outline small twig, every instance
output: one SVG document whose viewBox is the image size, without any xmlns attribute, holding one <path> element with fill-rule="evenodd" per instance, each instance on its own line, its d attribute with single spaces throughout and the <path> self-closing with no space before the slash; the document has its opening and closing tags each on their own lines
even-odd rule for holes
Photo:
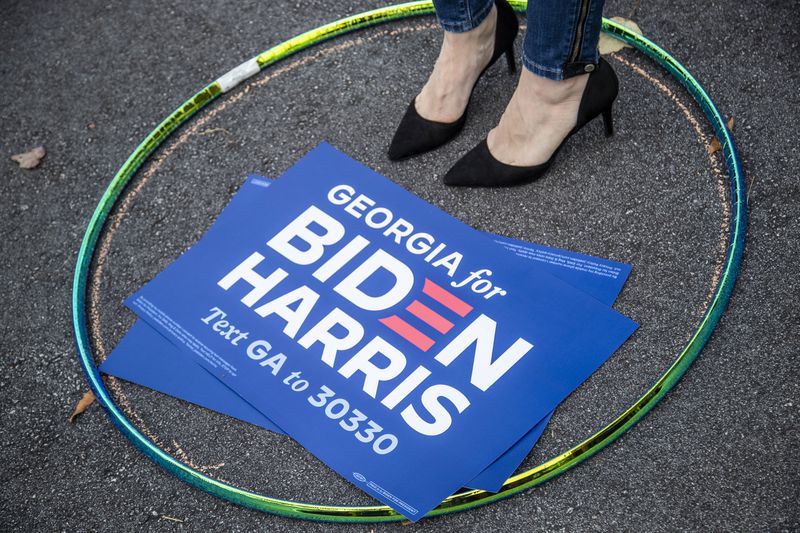
<svg viewBox="0 0 800 533">
<path fill-rule="evenodd" d="M 224 128 L 209 128 L 199 132 L 199 135 L 204 135 L 202 136 L 218 133 L 223 133 L 227 135 L 232 137 L 233 135 L 231 132 Z"/>
<path fill-rule="evenodd" d="M 756 176 L 753 176 L 747 188 L 747 193 L 746 198 L 748 206 L 750 203 L 750 196 L 753 190 L 754 186 L 756 182 Z"/>
<path fill-rule="evenodd" d="M 635 17 L 641 4 L 641 0 L 635 0 L 633 9 L 632 10 L 630 14 L 627 18 L 632 19 Z"/>
<path fill-rule="evenodd" d="M 166 520 L 180 523 L 184 523 L 185 521 L 181 519 L 167 515 L 162 515 L 158 518 Z"/>
</svg>

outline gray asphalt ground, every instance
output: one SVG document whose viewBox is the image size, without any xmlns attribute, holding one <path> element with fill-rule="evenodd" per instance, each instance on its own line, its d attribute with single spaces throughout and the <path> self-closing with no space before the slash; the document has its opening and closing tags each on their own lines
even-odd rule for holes
<svg viewBox="0 0 800 533">
<path fill-rule="evenodd" d="M 799 242 L 800 194 L 796 127 L 800 17 L 791 2 L 608 1 L 605 15 L 635 18 L 647 36 L 673 53 L 699 78 L 725 116 L 735 117 L 734 131 L 751 189 L 747 250 L 730 306 L 705 350 L 675 390 L 638 426 L 590 461 L 541 487 L 494 505 L 413 525 L 333 525 L 294 521 L 241 508 L 196 490 L 160 470 L 126 441 L 96 404 L 71 425 L 67 417 L 87 386 L 75 354 L 70 325 L 71 278 L 81 237 L 103 189 L 134 147 L 159 121 L 204 84 L 258 52 L 300 32 L 380 3 L 315 0 L 307 2 L 0 2 L 0 239 L 2 272 L 0 358 L 0 529 L 24 531 L 288 531 L 522 531 L 765 531 L 798 530 L 798 443 Z M 324 139 L 475 227 L 633 263 L 635 269 L 616 307 L 642 324 L 636 335 L 559 409 L 547 433 L 523 466 L 530 468 L 591 434 L 640 396 L 672 360 L 697 323 L 714 278 L 724 236 L 726 191 L 705 148 L 685 113 L 701 120 L 700 136 L 710 134 L 699 111 L 655 63 L 628 49 L 611 58 L 624 87 L 615 110 L 617 135 L 606 140 L 595 123 L 574 137 L 547 178 L 511 190 L 451 190 L 438 177 L 495 123 L 513 89 L 513 77 L 496 67 L 478 87 L 468 127 L 456 141 L 437 152 L 399 164 L 388 162 L 384 151 L 396 122 L 421 85 L 436 54 L 438 37 L 429 18 L 390 24 L 304 52 L 214 105 L 191 135 L 173 139 L 159 166 L 146 166 L 110 240 L 97 282 L 96 352 L 101 359 L 134 321 L 120 301 L 156 274 L 203 233 L 248 172 L 275 176 Z M 369 504 L 370 500 L 288 439 L 123 382 L 117 392 L 138 422 L 167 448 L 222 479 L 279 497 L 333 504 Z M 20 170 L 7 156 L 41 144 L 49 151 L 39 169 Z"/>
</svg>

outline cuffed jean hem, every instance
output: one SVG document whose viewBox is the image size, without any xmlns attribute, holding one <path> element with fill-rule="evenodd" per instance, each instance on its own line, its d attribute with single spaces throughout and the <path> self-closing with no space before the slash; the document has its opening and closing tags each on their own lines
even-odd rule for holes
<svg viewBox="0 0 800 533">
<path fill-rule="evenodd" d="M 469 13 L 469 4 L 466 4 L 467 14 L 467 20 L 459 21 L 446 21 L 439 18 L 438 19 L 440 25 L 445 31 L 455 33 L 462 33 L 474 29 L 482 23 L 490 13 L 492 8 L 494 5 L 494 1 L 490 0 L 479 10 L 475 13 Z"/>
<path fill-rule="evenodd" d="M 522 62 L 524 67 L 535 75 L 556 81 L 560 81 L 575 76 L 592 72 L 596 67 L 599 62 L 599 53 L 597 53 L 593 62 L 581 62 L 571 63 L 562 67 L 554 67 L 543 65 L 529 58 L 527 54 L 523 50 Z"/>
</svg>

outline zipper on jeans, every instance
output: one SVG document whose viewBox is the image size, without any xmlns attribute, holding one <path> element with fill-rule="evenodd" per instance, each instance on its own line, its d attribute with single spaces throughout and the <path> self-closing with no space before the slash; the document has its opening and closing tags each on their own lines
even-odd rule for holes
<svg viewBox="0 0 800 533">
<path fill-rule="evenodd" d="M 576 61 L 581 49 L 581 45 L 584 31 L 584 27 L 588 13 L 590 0 L 581 0 L 579 16 L 575 32 L 572 49 L 569 58 L 569 63 L 572 63 Z"/>
</svg>

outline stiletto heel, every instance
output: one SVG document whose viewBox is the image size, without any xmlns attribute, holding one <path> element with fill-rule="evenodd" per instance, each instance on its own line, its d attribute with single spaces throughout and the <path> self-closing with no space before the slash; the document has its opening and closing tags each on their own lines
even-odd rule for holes
<svg viewBox="0 0 800 533">
<path fill-rule="evenodd" d="M 509 72 L 513 74 L 516 73 L 517 67 L 516 69 L 515 54 L 513 46 L 506 51 L 505 55 Z"/>
<path fill-rule="evenodd" d="M 417 113 L 413 99 L 407 109 L 392 139 L 388 152 L 389 159 L 395 161 L 435 149 L 451 140 L 462 130 L 466 120 L 469 101 L 461 116 L 454 122 L 447 123 L 432 121 L 424 118 Z M 514 72 L 516 68 L 514 60 L 513 44 L 518 32 L 518 22 L 516 14 L 506 0 L 494 0 L 497 11 L 494 48 L 491 59 L 487 65 L 481 72 L 476 81 L 476 85 L 483 75 L 501 56 L 505 54 L 509 69 Z"/>
<path fill-rule="evenodd" d="M 542 176 L 550 167 L 557 154 L 571 136 L 596 117 L 602 115 L 607 137 L 613 133 L 612 106 L 618 92 L 618 80 L 611 66 L 602 57 L 597 67 L 590 75 L 578 109 L 576 125 L 558 147 L 547 161 L 541 164 L 527 167 L 508 165 L 497 160 L 491 153 L 485 139 L 459 160 L 443 178 L 445 184 L 455 186 L 507 186 L 535 180 Z"/>
<path fill-rule="evenodd" d="M 612 136 L 614 132 L 613 128 L 612 107 L 610 106 L 602 112 L 603 119 L 605 130 L 606 137 Z"/>
</svg>

